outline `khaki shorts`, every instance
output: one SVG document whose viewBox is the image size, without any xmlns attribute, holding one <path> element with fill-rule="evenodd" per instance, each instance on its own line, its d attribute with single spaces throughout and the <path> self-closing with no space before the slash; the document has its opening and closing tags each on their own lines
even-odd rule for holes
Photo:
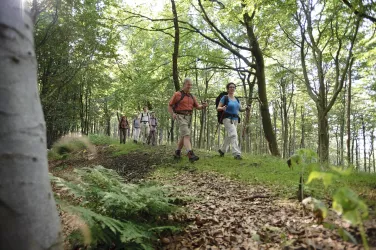
<svg viewBox="0 0 376 250">
<path fill-rule="evenodd" d="M 192 116 L 190 115 L 185 115 L 177 114 L 177 118 L 176 118 L 179 128 L 179 132 L 181 137 L 186 136 L 190 136 L 191 130 L 191 124 Z"/>
</svg>

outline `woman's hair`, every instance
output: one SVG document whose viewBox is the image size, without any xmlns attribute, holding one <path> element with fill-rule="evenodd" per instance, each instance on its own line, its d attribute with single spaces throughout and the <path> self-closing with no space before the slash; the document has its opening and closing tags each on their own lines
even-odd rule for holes
<svg viewBox="0 0 376 250">
<path fill-rule="evenodd" d="M 227 84 L 226 87 L 227 91 L 229 89 L 230 85 L 234 85 L 236 87 L 235 83 L 231 82 Z"/>
</svg>

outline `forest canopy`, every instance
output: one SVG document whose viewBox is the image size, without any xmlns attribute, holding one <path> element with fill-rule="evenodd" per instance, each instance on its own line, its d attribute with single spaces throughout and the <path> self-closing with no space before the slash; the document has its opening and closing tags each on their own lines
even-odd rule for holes
<svg viewBox="0 0 376 250">
<path fill-rule="evenodd" d="M 250 112 L 243 115 L 239 131 L 241 145 L 247 153 L 279 155 L 287 159 L 299 148 L 309 148 L 318 152 L 321 160 L 340 165 L 351 164 L 364 171 L 375 171 L 374 142 L 375 133 L 376 45 L 375 29 L 376 5 L 373 0 L 362 1 L 336 0 L 257 1 L 241 0 L 154 1 L 88 0 L 29 0 L 35 27 L 35 46 L 38 65 L 38 85 L 47 127 L 47 141 L 49 148 L 60 137 L 72 132 L 79 132 L 84 134 L 99 133 L 117 136 L 117 113 L 132 117 L 140 112 L 145 104 L 154 112 L 160 121 L 159 132 L 163 144 L 177 139 L 175 129 L 171 127 L 171 119 L 167 111 L 167 102 L 174 92 L 180 89 L 184 78 L 189 77 L 194 81 L 193 93 L 199 101 L 209 100 L 209 109 L 195 112 L 193 124 L 193 143 L 197 148 L 215 149 L 220 143 L 223 131 L 218 129 L 214 100 L 230 80 L 238 86 L 236 94 L 244 104 L 250 105 Z"/>
</svg>

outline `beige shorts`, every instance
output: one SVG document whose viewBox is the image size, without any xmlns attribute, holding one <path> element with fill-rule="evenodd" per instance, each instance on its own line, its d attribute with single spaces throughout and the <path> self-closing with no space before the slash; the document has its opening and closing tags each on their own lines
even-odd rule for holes
<svg viewBox="0 0 376 250">
<path fill-rule="evenodd" d="M 177 114 L 177 118 L 176 118 L 179 128 L 179 132 L 181 137 L 186 136 L 190 136 L 191 130 L 191 124 L 192 116 L 190 115 L 185 115 Z"/>
</svg>

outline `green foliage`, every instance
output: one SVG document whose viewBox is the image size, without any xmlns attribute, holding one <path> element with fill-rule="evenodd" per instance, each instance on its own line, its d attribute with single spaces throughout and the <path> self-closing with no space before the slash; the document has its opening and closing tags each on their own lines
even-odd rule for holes
<svg viewBox="0 0 376 250">
<path fill-rule="evenodd" d="M 172 231 L 178 230 L 177 226 L 167 224 L 166 221 L 160 220 L 170 214 L 182 211 L 173 203 L 176 198 L 172 197 L 168 188 L 148 183 L 138 185 L 132 184 L 125 184 L 120 176 L 113 170 L 98 166 L 94 168 L 88 168 L 76 169 L 75 172 L 77 179 L 73 181 L 67 181 L 61 178 L 53 177 L 52 179 L 56 187 L 63 191 L 67 192 L 74 198 L 66 199 L 61 207 L 71 213 L 78 214 L 89 226 L 92 237 L 91 245 L 95 246 L 105 244 L 110 245 L 114 242 L 118 249 L 152 249 L 152 243 L 158 233 L 162 233 L 167 230 Z"/>
<path fill-rule="evenodd" d="M 333 210 L 342 215 L 344 219 L 348 221 L 353 225 L 359 227 L 360 232 L 362 239 L 364 247 L 368 250 L 368 246 L 363 225 L 363 220 L 367 218 L 368 214 L 368 206 L 359 197 L 354 191 L 347 187 L 338 187 L 333 196 L 333 204 L 332 206 Z M 342 176 L 346 176 L 350 174 L 349 170 L 343 170 L 332 167 L 333 173 L 329 173 L 313 171 L 310 175 L 307 183 L 310 183 L 312 180 L 317 179 L 323 180 L 326 187 L 334 183 L 334 180 Z M 341 230 L 340 234 L 347 238 L 351 239 L 347 231 Z"/>
<path fill-rule="evenodd" d="M 312 180 L 317 179 L 319 179 L 323 181 L 325 187 L 327 187 L 331 184 L 333 180 L 334 174 L 330 173 L 321 172 L 317 171 L 312 171 L 309 176 L 307 183 L 308 184 L 312 182 Z"/>
<path fill-rule="evenodd" d="M 344 219 L 348 220 L 354 225 L 360 225 L 363 219 L 366 219 L 368 215 L 368 208 L 366 204 L 362 201 L 356 193 L 347 187 L 344 187 L 337 190 L 337 191 L 333 196 L 333 209 L 339 213 L 343 215 Z"/>
<path fill-rule="evenodd" d="M 114 144 L 118 143 L 118 140 L 116 140 L 113 138 L 109 136 L 96 134 L 90 134 L 88 137 L 91 143 L 93 143 L 95 145 L 107 145 Z"/>
</svg>

